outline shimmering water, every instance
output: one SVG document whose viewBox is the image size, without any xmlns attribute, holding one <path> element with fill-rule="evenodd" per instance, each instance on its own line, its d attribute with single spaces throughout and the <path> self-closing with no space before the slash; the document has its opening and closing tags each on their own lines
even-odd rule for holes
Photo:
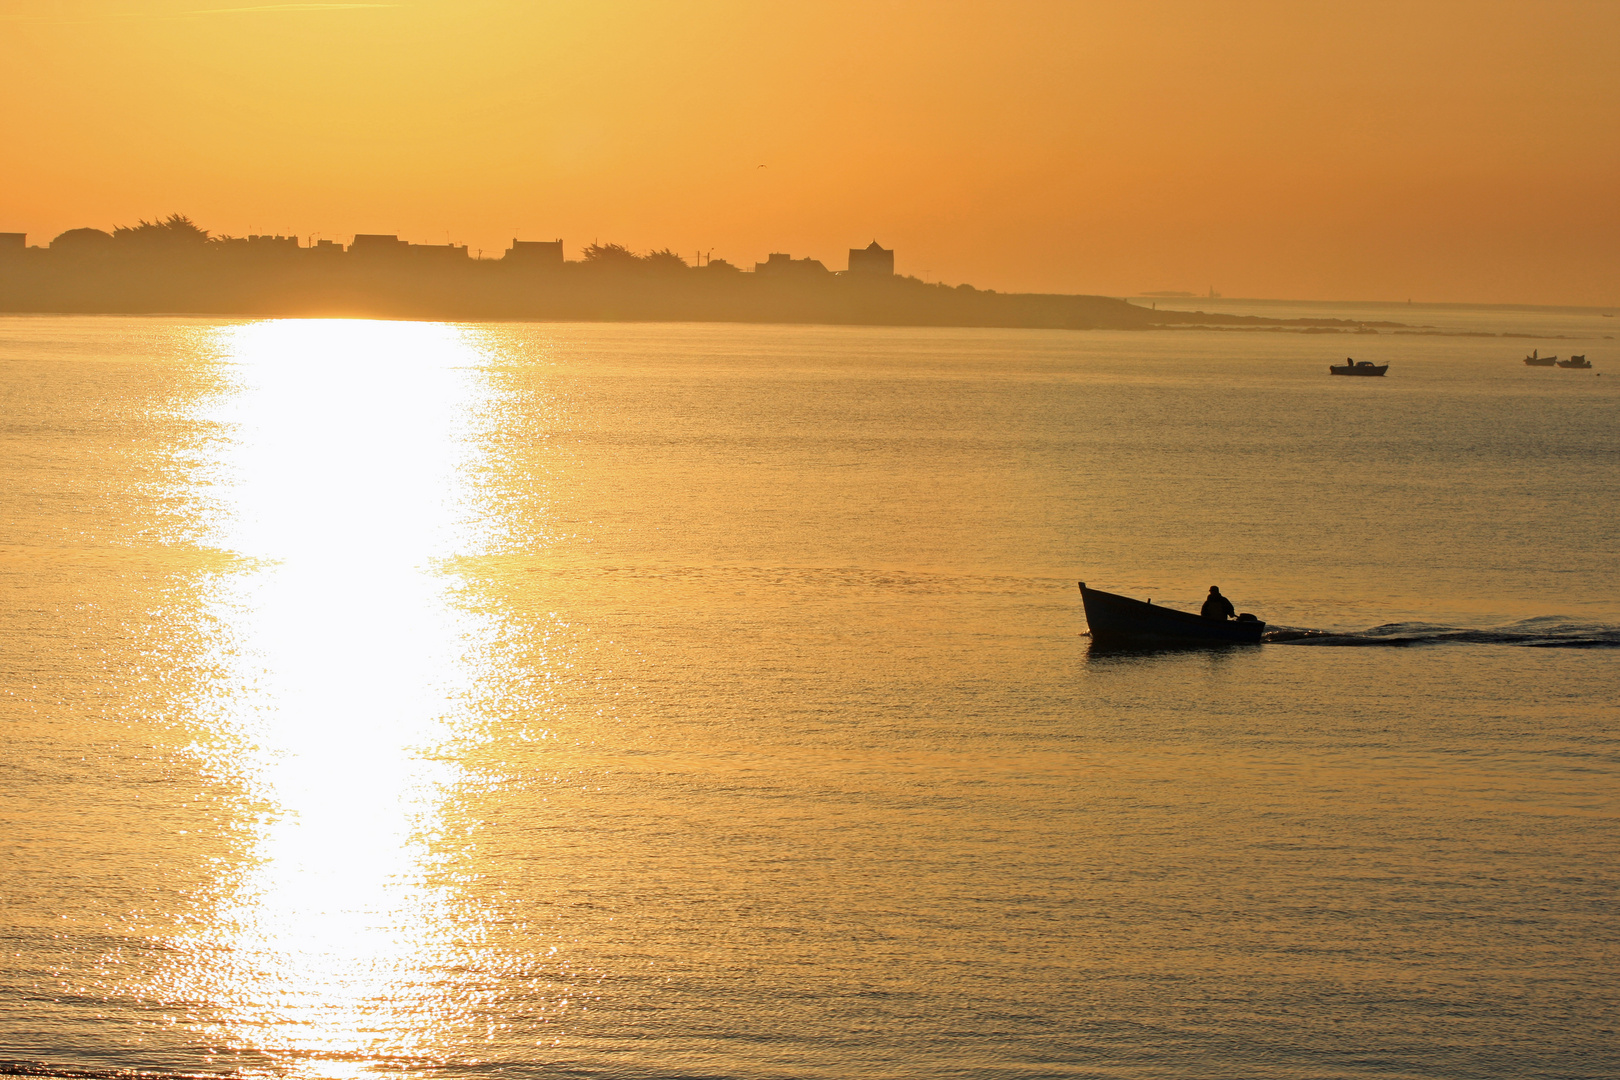
<svg viewBox="0 0 1620 1080">
<path fill-rule="evenodd" d="M 235 1072 L 286 1076 L 925 1077 L 1606 1077 L 1618 1074 L 1620 684 L 1620 372 L 1593 316 L 1592 373 L 1523 368 L 1517 343 L 1466 338 L 1356 339 L 1359 356 L 1393 362 L 1386 380 L 1328 378 L 1339 338 L 1206 331 L 1142 334 L 701 326 L 514 325 L 15 318 L 0 320 L 0 1059 L 85 1071 Z M 1194 606 L 1211 582 L 1301 643 L 1182 654 L 1091 653 L 1075 579 L 1167 604 Z"/>
</svg>

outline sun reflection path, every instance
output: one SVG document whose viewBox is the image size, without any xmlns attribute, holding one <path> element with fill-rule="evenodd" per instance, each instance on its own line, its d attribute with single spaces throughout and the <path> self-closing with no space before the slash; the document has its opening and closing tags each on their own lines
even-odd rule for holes
<svg viewBox="0 0 1620 1080">
<path fill-rule="evenodd" d="M 473 1025 L 481 991 L 448 978 L 472 924 L 434 873 L 432 839 L 443 798 L 458 779 L 455 765 L 433 751 L 451 739 L 479 691 L 480 663 L 493 632 L 484 617 L 457 607 L 437 561 L 478 551 L 484 540 L 471 479 L 478 450 L 468 431 L 487 391 L 476 346 L 460 328 L 430 324 L 318 320 L 268 322 L 221 329 L 240 387 L 216 415 L 235 435 L 222 464 L 218 495 L 231 514 L 218 524 L 216 544 L 246 557 L 251 568 L 222 585 L 218 612 L 232 630 L 220 664 L 233 672 L 237 693 L 224 695 L 219 723 L 238 750 L 232 766 L 266 812 L 251 869 L 220 902 L 214 922 L 181 945 L 181 991 L 219 1016 L 216 1038 L 233 1050 L 260 1053 L 297 1074 L 331 1076 L 363 1072 L 376 1063 L 440 1061 L 454 1031 Z"/>
</svg>

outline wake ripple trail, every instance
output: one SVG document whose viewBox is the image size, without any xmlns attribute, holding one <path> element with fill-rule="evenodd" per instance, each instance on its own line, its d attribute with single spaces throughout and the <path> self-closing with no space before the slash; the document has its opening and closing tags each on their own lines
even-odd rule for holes
<svg viewBox="0 0 1620 1080">
<path fill-rule="evenodd" d="M 1529 619 L 1495 628 L 1463 628 L 1417 622 L 1390 623 L 1358 631 L 1332 631 L 1276 626 L 1265 633 L 1264 642 L 1276 644 L 1346 647 L 1384 647 L 1449 644 L 1488 644 L 1538 648 L 1593 649 L 1620 648 L 1620 626 L 1577 622 L 1554 616 Z"/>
</svg>

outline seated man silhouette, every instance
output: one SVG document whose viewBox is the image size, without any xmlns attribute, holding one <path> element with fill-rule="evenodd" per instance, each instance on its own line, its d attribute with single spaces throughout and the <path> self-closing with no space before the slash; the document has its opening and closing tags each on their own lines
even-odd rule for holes
<svg viewBox="0 0 1620 1080">
<path fill-rule="evenodd" d="M 1235 609 L 1229 600 L 1220 593 L 1218 586 L 1212 585 L 1209 590 L 1209 594 L 1202 606 L 1200 614 L 1205 618 L 1223 621 L 1235 615 Z"/>
</svg>

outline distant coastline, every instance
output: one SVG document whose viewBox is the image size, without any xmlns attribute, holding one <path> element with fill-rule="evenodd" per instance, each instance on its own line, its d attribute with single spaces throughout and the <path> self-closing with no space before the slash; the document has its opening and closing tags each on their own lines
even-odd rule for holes
<svg viewBox="0 0 1620 1080">
<path fill-rule="evenodd" d="M 748 270 L 722 260 L 687 261 L 668 249 L 639 255 L 618 244 L 589 244 L 578 261 L 565 258 L 563 241 L 514 242 L 499 259 L 473 258 L 464 245 L 416 245 L 392 235 L 357 234 L 347 246 L 325 239 L 308 245 L 291 236 L 215 237 L 180 215 L 108 231 L 72 229 L 43 246 L 28 246 L 25 233 L 0 233 L 0 312 L 23 314 L 180 314 L 287 317 L 358 317 L 447 320 L 688 321 L 1084 329 L 1140 329 L 1211 326 L 1327 333 L 1369 333 L 1402 325 L 1330 318 L 1273 319 L 1260 316 L 1156 310 L 1117 297 L 1006 292 L 932 283 L 894 273 L 894 252 L 876 243 L 850 250 L 847 270 L 832 271 L 817 260 L 777 253 Z"/>
</svg>

